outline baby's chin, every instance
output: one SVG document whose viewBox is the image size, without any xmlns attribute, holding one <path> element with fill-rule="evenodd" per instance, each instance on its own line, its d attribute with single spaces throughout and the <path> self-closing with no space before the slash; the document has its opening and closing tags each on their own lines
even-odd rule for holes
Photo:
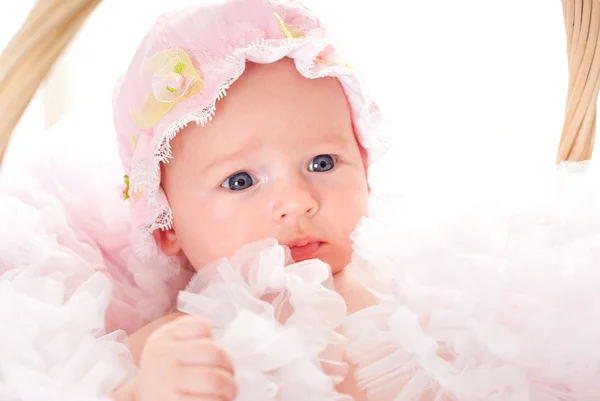
<svg viewBox="0 0 600 401">
<path fill-rule="evenodd" d="M 329 265 L 331 272 L 333 276 L 343 272 L 351 262 L 352 253 L 352 249 L 345 246 L 341 246 L 336 244 L 336 246 L 332 246 L 328 249 L 324 253 L 321 257 L 322 261 Z"/>
<path fill-rule="evenodd" d="M 340 273 L 343 272 L 348 264 L 346 263 L 331 263 L 329 264 L 331 271 L 332 275 L 336 276 L 335 275 Z"/>
<path fill-rule="evenodd" d="M 340 255 L 324 255 L 318 258 L 328 265 L 333 276 L 342 272 L 346 269 L 350 262 L 350 256 Z"/>
<path fill-rule="evenodd" d="M 335 275 L 343 272 L 347 267 L 350 263 L 352 258 L 352 248 L 344 246 L 338 246 L 332 249 L 332 253 L 328 255 L 324 255 L 324 260 L 330 267 L 332 275 Z"/>
</svg>

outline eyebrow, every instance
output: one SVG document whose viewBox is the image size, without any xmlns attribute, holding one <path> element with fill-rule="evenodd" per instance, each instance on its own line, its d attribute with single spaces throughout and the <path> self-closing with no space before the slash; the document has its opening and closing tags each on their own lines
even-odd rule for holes
<svg viewBox="0 0 600 401">
<path fill-rule="evenodd" d="M 341 148 L 345 152 L 349 151 L 350 141 L 345 138 L 340 137 L 336 136 L 332 137 L 331 136 L 327 138 L 321 138 L 317 141 L 314 142 L 316 147 L 330 147 Z"/>
<path fill-rule="evenodd" d="M 201 167 L 201 171 L 209 171 L 225 163 L 229 163 L 242 157 L 245 155 L 255 153 L 262 145 L 261 141 L 249 140 L 244 143 L 235 151 L 217 156 L 213 158 L 207 158 L 207 163 L 203 163 Z M 344 138 L 330 136 L 327 138 L 321 138 L 317 141 L 312 141 L 315 145 L 315 147 L 341 147 L 344 152 L 348 151 L 349 145 L 348 141 Z"/>
<path fill-rule="evenodd" d="M 204 163 L 201 167 L 201 171 L 209 171 L 223 164 L 228 163 L 241 157 L 247 154 L 250 154 L 256 151 L 260 146 L 260 141 L 247 141 L 240 146 L 237 150 L 220 155 L 216 157 L 210 157 L 206 159 L 207 163 Z"/>
</svg>

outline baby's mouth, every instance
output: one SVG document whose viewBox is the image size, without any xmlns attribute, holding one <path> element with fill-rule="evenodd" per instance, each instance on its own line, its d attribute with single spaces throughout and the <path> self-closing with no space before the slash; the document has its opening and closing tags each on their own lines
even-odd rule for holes
<svg viewBox="0 0 600 401">
<path fill-rule="evenodd" d="M 322 242 L 318 241 L 313 241 L 302 245 L 290 246 L 290 250 L 292 258 L 296 263 L 301 261 L 315 258 L 318 254 L 323 244 Z"/>
<path fill-rule="evenodd" d="M 299 262 L 305 260 L 316 258 L 321 250 L 324 243 L 314 236 L 306 235 L 303 236 L 294 238 L 294 239 L 285 243 L 285 245 L 289 248 L 292 258 L 295 262 Z"/>
</svg>

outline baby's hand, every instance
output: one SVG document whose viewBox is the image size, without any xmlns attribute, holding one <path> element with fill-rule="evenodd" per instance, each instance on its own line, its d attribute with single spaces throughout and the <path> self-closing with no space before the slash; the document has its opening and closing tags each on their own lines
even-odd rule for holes
<svg viewBox="0 0 600 401">
<path fill-rule="evenodd" d="M 197 317 L 186 316 L 177 319 L 156 330 L 148 339 L 141 356 L 139 373 L 137 379 L 137 401 L 231 401 L 235 398 L 237 389 L 234 377 L 233 363 L 225 351 L 213 341 L 210 325 L 207 321 Z"/>
</svg>

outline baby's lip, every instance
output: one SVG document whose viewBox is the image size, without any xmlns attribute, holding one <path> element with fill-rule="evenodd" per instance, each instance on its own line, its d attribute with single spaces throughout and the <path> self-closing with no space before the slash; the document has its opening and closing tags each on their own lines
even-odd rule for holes
<svg viewBox="0 0 600 401">
<path fill-rule="evenodd" d="M 294 262 L 298 262 L 310 259 L 316 258 L 324 242 L 316 241 L 312 241 L 302 240 L 300 241 L 296 241 L 296 245 L 289 246 L 291 256 Z"/>
<path fill-rule="evenodd" d="M 297 247 L 302 247 L 312 243 L 318 242 L 322 242 L 317 238 L 313 236 L 301 236 L 293 239 L 283 244 L 286 246 L 290 248 L 291 249 Z"/>
</svg>

